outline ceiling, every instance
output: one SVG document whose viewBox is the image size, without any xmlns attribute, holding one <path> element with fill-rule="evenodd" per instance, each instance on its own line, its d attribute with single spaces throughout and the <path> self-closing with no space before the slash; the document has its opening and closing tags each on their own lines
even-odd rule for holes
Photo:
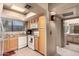
<svg viewBox="0 0 79 59">
<path fill-rule="evenodd" d="M 3 4 L 3 9 L 10 10 L 10 11 L 13 11 L 21 14 L 25 16 L 25 21 L 26 21 L 26 18 L 30 19 L 29 18 L 33 18 L 34 16 L 33 17 L 29 15 L 31 15 L 31 12 L 32 14 L 34 13 L 36 13 L 37 16 L 38 16 L 42 14 L 45 12 L 45 9 L 44 8 L 42 8 L 42 6 L 40 6 L 40 4 L 36 4 L 36 3 L 5 3 Z M 12 6 L 15 5 L 16 6 L 26 10 L 24 12 L 21 12 L 11 9 Z M 25 7 L 27 4 L 31 5 L 31 8 L 30 9 L 25 8 Z M 30 17 L 28 18 L 28 16 L 30 16 Z M 43 6 L 43 7 L 45 7 Z M 44 4 L 43 4 L 44 5 Z M 33 12 L 33 13 L 32 12 Z"/>
<path fill-rule="evenodd" d="M 59 10 L 63 10 L 74 6 L 79 6 L 79 3 L 49 3 L 49 11 Z"/>
<path fill-rule="evenodd" d="M 24 15 L 28 13 L 29 11 L 29 10 L 25 8 L 25 5 L 27 4 L 23 3 L 5 3 L 3 6 L 4 9 L 6 9 L 14 11 L 20 13 Z M 25 11 L 24 12 L 20 12 L 12 9 L 10 8 L 14 5 L 21 8 L 25 9 Z"/>
<path fill-rule="evenodd" d="M 39 3 L 39 5 L 35 3 L 4 3 L 4 9 L 8 9 L 11 10 L 11 6 L 14 5 L 15 5 L 22 8 L 26 10 L 23 14 L 22 12 L 22 14 L 26 15 L 27 13 L 32 12 L 39 14 L 43 13 L 44 12 L 44 8 L 43 10 L 42 5 L 41 7 Z M 28 4 L 30 4 L 32 7 L 29 9 L 28 9 L 24 7 Z M 21 13 L 20 11 L 19 13 Z M 16 10 L 16 12 L 17 12 L 17 11 Z"/>
</svg>

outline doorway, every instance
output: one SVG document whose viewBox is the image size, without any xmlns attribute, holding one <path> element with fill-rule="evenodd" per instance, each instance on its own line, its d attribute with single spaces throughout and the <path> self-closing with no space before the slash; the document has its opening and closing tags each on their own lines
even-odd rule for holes
<svg viewBox="0 0 79 59">
<path fill-rule="evenodd" d="M 79 22 L 79 18 L 69 19 L 65 20 L 61 20 L 61 18 L 57 17 L 56 16 L 55 25 L 56 23 L 57 36 L 56 34 L 57 38 L 56 42 L 57 46 L 57 53 L 62 56 L 79 56 L 79 46 L 78 41 L 79 43 L 78 39 L 79 41 L 78 37 L 79 39 L 79 31 L 78 33 L 79 27 L 78 29 L 79 25 L 78 27 Z M 69 26 L 67 25 L 70 24 Z M 72 26 L 71 24 L 72 22 Z M 67 24 L 67 22 L 68 22 L 68 23 Z M 71 38 L 71 39 L 70 40 L 70 38 Z"/>
<path fill-rule="evenodd" d="M 68 19 L 63 21 L 64 31 L 64 36 L 65 44 L 65 48 L 67 48 L 68 49 L 79 53 L 79 18 L 75 18 L 73 19 Z"/>
</svg>

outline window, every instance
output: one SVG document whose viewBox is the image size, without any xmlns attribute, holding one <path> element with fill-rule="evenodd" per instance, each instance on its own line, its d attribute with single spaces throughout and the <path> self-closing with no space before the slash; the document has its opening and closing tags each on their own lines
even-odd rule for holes
<svg viewBox="0 0 79 59">
<path fill-rule="evenodd" d="M 2 21 L 4 29 L 6 32 L 11 31 L 12 31 L 12 20 L 7 18 L 2 18 Z"/>
<path fill-rule="evenodd" d="M 2 18 L 3 25 L 4 29 L 6 32 L 13 31 L 24 31 L 25 29 L 25 22 L 14 19 L 6 18 Z"/>
<path fill-rule="evenodd" d="M 24 22 L 20 21 L 13 21 L 13 31 L 24 31 L 25 29 L 25 27 Z"/>
</svg>

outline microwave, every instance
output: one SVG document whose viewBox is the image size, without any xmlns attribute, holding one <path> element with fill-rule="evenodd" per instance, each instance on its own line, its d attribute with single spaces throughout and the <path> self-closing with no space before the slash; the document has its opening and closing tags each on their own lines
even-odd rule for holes
<svg viewBox="0 0 79 59">
<path fill-rule="evenodd" d="M 32 35 L 32 33 L 33 31 L 31 30 L 27 30 L 27 35 Z"/>
</svg>

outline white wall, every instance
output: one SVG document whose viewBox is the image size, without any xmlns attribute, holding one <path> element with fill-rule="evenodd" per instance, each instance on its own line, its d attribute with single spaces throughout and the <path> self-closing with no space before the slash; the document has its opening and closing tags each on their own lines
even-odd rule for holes
<svg viewBox="0 0 79 59">
<path fill-rule="evenodd" d="M 0 4 L 0 18 L 2 13 L 3 8 L 3 4 Z M 2 40 L 0 40 L 0 56 L 2 52 Z M 0 33 L 1 35 L 3 34 L 1 33 Z M 0 19 L 1 21 L 1 17 Z M 1 37 L 0 39 L 2 39 Z"/>
<path fill-rule="evenodd" d="M 48 9 L 48 3 L 38 3 L 38 5 L 46 10 Z"/>
<path fill-rule="evenodd" d="M 56 27 L 54 21 L 50 21 L 47 26 L 47 54 L 48 56 L 52 56 L 56 54 Z M 50 33 L 51 31 L 51 35 Z"/>
<path fill-rule="evenodd" d="M 0 18 L 2 13 L 3 8 L 3 4 L 0 3 Z"/>
<path fill-rule="evenodd" d="M 64 45 L 64 33 L 63 24 L 63 20 L 61 20 L 61 18 L 56 17 L 55 21 L 57 33 L 56 34 L 57 41 L 56 39 L 57 43 L 56 41 L 57 45 L 58 46 L 63 47 Z"/>
</svg>

